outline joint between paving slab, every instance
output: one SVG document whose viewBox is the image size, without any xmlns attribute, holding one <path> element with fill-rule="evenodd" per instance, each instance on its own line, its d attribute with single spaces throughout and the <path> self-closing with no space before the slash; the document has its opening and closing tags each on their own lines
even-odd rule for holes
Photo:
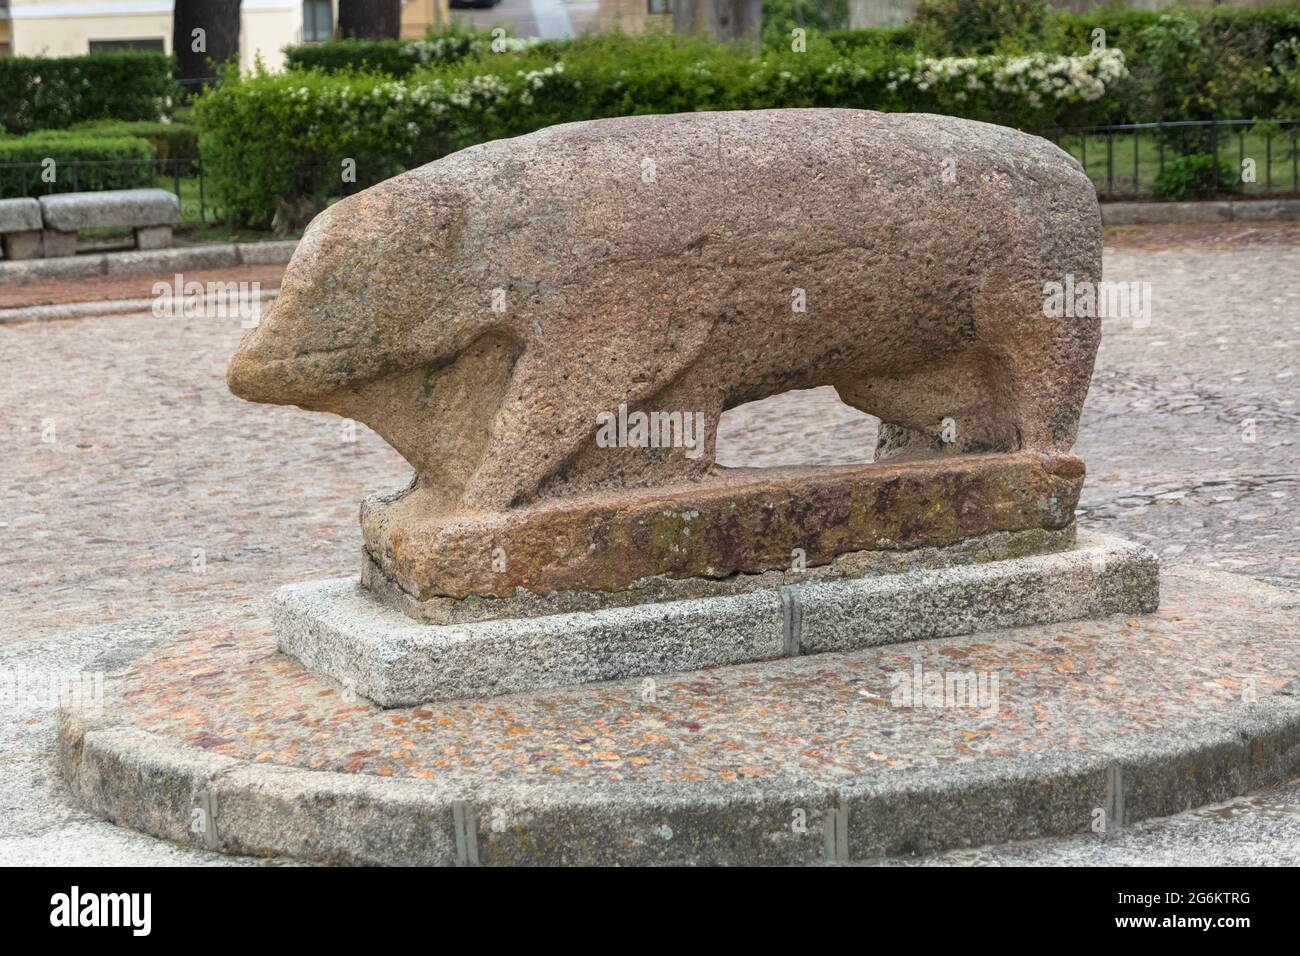
<svg viewBox="0 0 1300 956">
<path fill-rule="evenodd" d="M 212 786 L 218 777 L 231 771 L 223 771 L 209 781 L 209 786 L 198 791 L 194 796 L 189 831 L 199 834 L 204 849 L 218 851 L 221 847 L 218 835 L 216 814 L 217 808 L 216 794 Z M 193 815 L 196 810 L 200 814 L 201 830 L 196 831 L 194 827 L 195 820 Z"/>
<path fill-rule="evenodd" d="M 779 589 L 783 615 L 783 654 L 787 657 L 801 656 L 802 650 L 802 599 L 800 591 L 797 587 L 786 586 Z"/>
<path fill-rule="evenodd" d="M 477 835 L 477 818 L 471 803 L 465 800 L 454 800 L 452 804 L 453 823 L 456 843 L 456 865 L 462 867 L 479 867 L 479 859 Z"/>
<path fill-rule="evenodd" d="M 849 804 L 841 797 L 837 797 L 833 805 L 825 812 L 823 824 L 824 850 L 824 860 L 828 863 L 850 863 L 848 836 L 849 816 Z"/>
<path fill-rule="evenodd" d="M 1106 779 L 1106 802 L 1103 834 L 1108 837 L 1122 829 L 1124 825 L 1124 769 L 1120 762 L 1116 761 L 1107 766 Z"/>
</svg>

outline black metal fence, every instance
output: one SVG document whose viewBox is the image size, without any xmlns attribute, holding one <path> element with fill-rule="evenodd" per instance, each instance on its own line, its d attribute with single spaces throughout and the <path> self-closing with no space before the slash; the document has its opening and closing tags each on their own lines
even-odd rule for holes
<svg viewBox="0 0 1300 956">
<path fill-rule="evenodd" d="M 1300 120 L 1217 120 L 1138 124 L 1058 130 L 1053 140 L 1081 162 L 1103 199 L 1158 196 L 1162 176 L 1176 159 L 1199 155 L 1213 157 L 1212 191 L 1251 196 L 1300 192 Z M 182 224 L 199 225 L 223 221 L 223 213 L 206 183 L 201 163 L 196 157 L 144 160 L 69 161 L 54 163 L 0 163 L 0 199 L 74 191 L 150 187 L 169 189 L 180 199 Z M 317 176 L 326 175 L 338 192 L 337 169 L 303 168 L 300 180 L 308 195 L 314 195 Z M 344 190 L 348 192 L 365 186 L 362 182 Z"/>
<path fill-rule="evenodd" d="M 52 163 L 0 163 L 0 198 L 12 198 L 69 192 L 151 187 L 167 189 L 177 195 L 181 204 L 182 222 L 202 223 L 220 220 L 219 210 L 211 204 L 199 161 L 193 158 L 177 159 L 62 161 Z"/>
<path fill-rule="evenodd" d="M 1212 192 L 1254 195 L 1300 192 L 1300 120 L 1206 120 L 1147 123 L 1057 130 L 1054 141 L 1080 161 L 1102 198 L 1133 198 L 1160 195 L 1164 175 L 1174 161 L 1193 156 L 1207 156 Z"/>
</svg>

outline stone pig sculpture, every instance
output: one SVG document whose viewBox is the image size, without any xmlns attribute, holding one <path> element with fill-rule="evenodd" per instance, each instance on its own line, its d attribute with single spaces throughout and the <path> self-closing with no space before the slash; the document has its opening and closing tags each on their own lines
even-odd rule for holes
<svg viewBox="0 0 1300 956">
<path fill-rule="evenodd" d="M 1099 339 L 1098 321 L 1044 316 L 1044 283 L 1072 275 L 1076 284 L 1101 280 L 1101 230 L 1094 188 L 1075 160 L 1045 140 L 1002 127 L 940 116 L 811 109 L 643 116 L 569 124 L 464 150 L 347 198 L 315 217 L 291 260 L 278 299 L 242 343 L 229 368 L 229 388 L 246 399 L 334 412 L 368 423 L 412 464 L 419 508 L 450 513 L 497 512 L 589 492 L 701 480 L 711 473 L 718 416 L 728 408 L 793 389 L 832 384 L 846 403 L 883 420 L 881 457 L 916 458 L 978 451 L 1065 453 L 1073 443 Z M 705 413 L 704 454 L 677 447 L 614 456 L 596 443 L 598 418 L 620 407 Z"/>
</svg>

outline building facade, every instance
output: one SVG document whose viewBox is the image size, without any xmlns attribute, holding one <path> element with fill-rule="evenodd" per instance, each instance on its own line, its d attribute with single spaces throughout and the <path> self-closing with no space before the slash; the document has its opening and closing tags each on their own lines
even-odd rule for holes
<svg viewBox="0 0 1300 956">
<path fill-rule="evenodd" d="M 39 56 L 70 56 L 124 48 L 151 49 L 171 53 L 173 0 L 0 0 L 0 55 Z M 249 70 L 258 56 L 271 70 L 283 67 L 283 47 L 331 38 L 337 19 L 337 0 L 241 0 L 240 67 Z M 402 36 L 419 37 L 431 26 L 437 28 L 447 22 L 447 0 L 405 0 L 402 13 Z"/>
</svg>

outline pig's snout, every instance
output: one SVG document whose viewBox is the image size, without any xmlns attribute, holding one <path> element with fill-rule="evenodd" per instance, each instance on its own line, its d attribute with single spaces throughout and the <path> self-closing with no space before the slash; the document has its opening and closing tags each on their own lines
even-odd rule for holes
<svg viewBox="0 0 1300 956">
<path fill-rule="evenodd" d="M 250 402 L 274 402 L 280 383 L 275 373 L 274 367 L 264 354 L 266 350 L 254 344 L 255 334 L 249 336 L 233 357 L 228 367 L 226 379 L 230 391 L 237 396 Z"/>
<path fill-rule="evenodd" d="M 227 369 L 227 384 L 232 393 L 248 401 L 266 403 L 291 403 L 297 400 L 294 387 L 293 356 L 288 334 L 295 325 L 287 314 L 290 310 L 289 296 L 283 293 L 261 318 L 259 325 L 244 336 Z"/>
</svg>

